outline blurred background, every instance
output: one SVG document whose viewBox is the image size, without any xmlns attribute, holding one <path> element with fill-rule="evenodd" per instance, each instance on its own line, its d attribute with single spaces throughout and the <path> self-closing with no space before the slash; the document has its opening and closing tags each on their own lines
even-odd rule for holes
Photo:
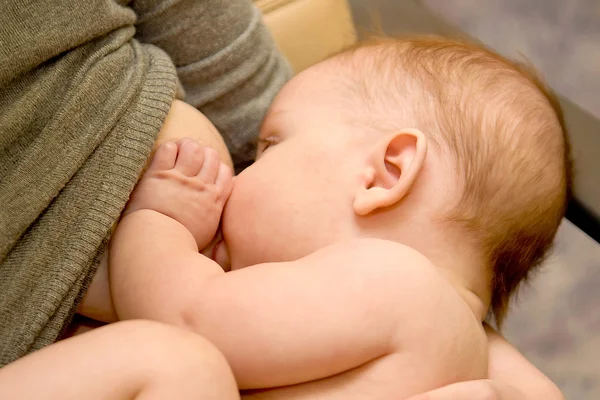
<svg viewBox="0 0 600 400">
<path fill-rule="evenodd" d="M 391 35 L 409 32 L 437 33 L 461 37 L 463 31 L 503 54 L 517 59 L 524 56 L 532 62 L 555 90 L 591 114 L 592 118 L 582 116 L 577 112 L 566 115 L 586 120 L 580 122 L 588 127 L 594 116 L 596 127 L 600 127 L 600 0 L 350 0 L 359 37 L 370 31 L 374 22 L 381 25 L 386 33 Z M 600 245 L 566 219 L 559 232 L 554 253 L 531 283 L 521 290 L 517 303 L 512 309 L 503 332 L 508 339 L 532 362 L 558 385 L 568 400 L 600 399 Z M 600 129 L 597 129 L 596 155 L 600 146 Z M 600 171 L 586 171 L 586 175 L 598 178 Z M 600 180 L 593 179 L 599 187 Z"/>
</svg>

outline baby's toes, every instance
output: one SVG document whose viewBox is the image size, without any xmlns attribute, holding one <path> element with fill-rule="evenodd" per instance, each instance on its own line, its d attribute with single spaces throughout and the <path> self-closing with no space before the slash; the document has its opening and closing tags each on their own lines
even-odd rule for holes
<svg viewBox="0 0 600 400">
<path fill-rule="evenodd" d="M 210 183 L 214 183 L 216 179 L 219 172 L 220 160 L 219 154 L 216 150 L 212 148 L 206 147 L 204 150 L 204 162 L 201 169 L 198 173 L 198 178 L 205 182 Z"/>
<path fill-rule="evenodd" d="M 187 176 L 195 176 L 202 168 L 204 161 L 204 147 L 194 140 L 189 138 L 185 138 L 178 141 L 179 149 L 175 165 L 175 169 Z"/>
<path fill-rule="evenodd" d="M 177 156 L 178 148 L 177 144 L 173 142 L 167 142 L 159 146 L 154 155 L 148 168 L 150 170 L 167 170 L 172 169 L 175 165 L 176 160 Z"/>
</svg>

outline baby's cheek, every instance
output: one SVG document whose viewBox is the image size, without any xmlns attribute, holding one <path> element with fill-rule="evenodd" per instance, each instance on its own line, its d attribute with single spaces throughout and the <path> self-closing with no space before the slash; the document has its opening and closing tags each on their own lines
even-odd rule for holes
<svg viewBox="0 0 600 400">
<path fill-rule="evenodd" d="M 245 247 L 244 242 L 248 235 L 246 235 L 243 228 L 246 224 L 245 218 L 245 214 L 252 212 L 249 210 L 239 213 L 239 203 L 237 202 L 236 185 L 234 182 L 234 189 L 223 211 L 221 222 L 221 227 L 223 236 L 232 266 L 232 270 L 237 265 Z"/>
<path fill-rule="evenodd" d="M 264 242 L 257 234 L 257 226 L 260 222 L 252 209 L 238 209 L 228 208 L 223 216 L 222 223 L 223 234 L 228 254 L 232 269 L 240 269 L 260 262 L 256 255 L 261 253 Z"/>
</svg>

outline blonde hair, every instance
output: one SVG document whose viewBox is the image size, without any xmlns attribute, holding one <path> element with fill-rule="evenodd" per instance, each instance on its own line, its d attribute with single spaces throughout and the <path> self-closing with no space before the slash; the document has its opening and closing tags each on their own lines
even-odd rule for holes
<svg viewBox="0 0 600 400">
<path fill-rule="evenodd" d="M 507 311 L 510 297 L 548 253 L 570 197 L 571 173 L 570 149 L 562 111 L 557 98 L 531 67 L 511 61 L 476 44 L 428 36 L 408 39 L 379 38 L 368 41 L 335 57 L 349 62 L 352 68 L 353 85 L 360 93 L 360 100 L 370 125 L 386 130 L 408 123 L 422 130 L 441 151 L 449 154 L 457 168 L 461 195 L 445 216 L 446 221 L 467 232 L 467 238 L 482 248 L 493 278 L 491 285 L 491 309 L 498 325 L 502 323 Z"/>
</svg>

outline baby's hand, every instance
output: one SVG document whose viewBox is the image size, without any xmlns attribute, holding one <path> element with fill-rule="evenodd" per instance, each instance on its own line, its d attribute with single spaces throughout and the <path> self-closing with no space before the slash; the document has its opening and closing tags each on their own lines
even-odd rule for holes
<svg viewBox="0 0 600 400">
<path fill-rule="evenodd" d="M 223 207 L 231 192 L 233 179 L 231 169 L 220 161 L 217 151 L 201 145 L 192 139 L 185 138 L 175 142 L 164 143 L 158 148 L 149 167 L 134 190 L 125 211 L 126 214 L 143 209 L 154 210 L 176 220 L 187 228 L 195 239 L 199 249 L 206 247 L 217 231 Z"/>
</svg>

